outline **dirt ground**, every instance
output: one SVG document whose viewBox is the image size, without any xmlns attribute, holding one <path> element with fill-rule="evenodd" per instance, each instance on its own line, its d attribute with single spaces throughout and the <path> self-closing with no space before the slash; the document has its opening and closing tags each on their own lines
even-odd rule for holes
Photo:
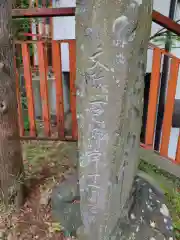
<svg viewBox="0 0 180 240">
<path fill-rule="evenodd" d="M 0 240 L 28 240 L 32 239 L 43 240 L 63 240 L 62 227 L 59 223 L 53 221 L 51 214 L 51 205 L 50 198 L 53 187 L 65 179 L 67 175 L 72 173 L 77 168 L 75 167 L 77 160 L 77 148 L 76 143 L 50 142 L 34 141 L 30 142 L 22 143 L 23 155 L 26 177 L 25 181 L 27 189 L 28 190 L 26 196 L 25 203 L 19 214 L 9 214 L 5 219 L 1 217 L 0 220 Z M 162 188 L 165 188 L 167 200 L 173 217 L 177 239 L 180 239 L 180 184 L 180 180 L 172 178 L 147 164 L 141 164 L 141 169 L 147 172 L 159 182 Z"/>
<path fill-rule="evenodd" d="M 51 215 L 51 205 L 50 200 L 51 192 L 54 186 L 65 179 L 67 174 L 70 174 L 75 169 L 76 157 L 76 143 L 48 142 L 27 142 L 22 144 L 23 152 L 23 156 L 26 175 L 26 186 L 28 191 L 26 197 L 25 203 L 19 214 L 10 214 L 6 217 L 6 221 L 1 218 L 0 229 L 0 240 L 27 240 L 31 239 L 48 240 L 59 240 L 63 239 L 62 228 L 60 223 L 54 222 Z"/>
</svg>

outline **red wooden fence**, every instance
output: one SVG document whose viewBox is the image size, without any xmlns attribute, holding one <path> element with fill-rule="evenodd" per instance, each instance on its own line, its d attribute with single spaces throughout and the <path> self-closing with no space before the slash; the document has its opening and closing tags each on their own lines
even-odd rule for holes
<svg viewBox="0 0 180 240">
<path fill-rule="evenodd" d="M 25 132 L 24 127 L 23 120 L 22 107 L 20 95 L 19 76 L 19 70 L 16 66 L 16 82 L 19 119 L 20 131 L 20 135 L 21 139 L 37 139 L 66 140 L 70 140 L 74 141 L 77 140 L 77 134 L 76 111 L 76 102 L 75 79 L 76 64 L 75 41 L 73 40 L 68 40 L 66 41 L 51 41 L 52 49 L 52 66 L 56 90 L 56 135 L 52 126 L 50 118 L 49 106 L 48 85 L 47 74 L 48 76 L 48 69 L 47 52 L 45 51 L 46 45 L 46 41 L 28 41 L 24 42 L 20 41 L 16 41 L 16 45 L 20 45 L 21 47 L 23 64 L 24 76 L 26 92 L 28 107 L 28 114 L 29 118 L 30 126 L 29 132 Z M 62 76 L 60 44 L 62 43 L 68 43 L 69 47 L 70 77 L 70 106 L 72 121 L 72 132 L 70 136 L 65 135 L 65 130 L 64 123 L 65 121 L 64 116 L 63 95 Z M 37 130 L 37 121 L 35 117 L 35 105 L 33 89 L 32 78 L 32 73 L 35 68 L 30 61 L 30 56 L 29 45 L 34 45 L 35 43 L 37 46 L 38 62 L 38 66 L 40 81 L 40 92 L 42 104 L 42 118 L 44 135 L 40 134 Z"/>
<path fill-rule="evenodd" d="M 150 47 L 152 49 L 153 53 L 152 70 L 150 86 L 149 101 L 148 107 L 147 122 L 146 128 L 145 143 L 146 147 L 153 149 L 154 147 L 155 128 L 156 124 L 157 111 L 159 92 L 160 79 L 161 67 L 163 55 L 169 56 L 170 60 L 170 68 L 166 98 L 165 109 L 163 119 L 162 131 L 161 136 L 160 155 L 164 157 L 168 157 L 168 151 L 171 131 L 172 123 L 172 119 L 174 108 L 174 104 L 176 92 L 177 83 L 179 70 L 180 59 L 171 54 L 166 52 L 162 49 L 157 48 L 151 44 Z M 180 164 L 180 135 L 178 140 L 176 157 L 174 160 Z"/>
<path fill-rule="evenodd" d="M 24 130 L 22 109 L 20 93 L 19 78 L 19 71 L 16 66 L 16 79 L 17 93 L 18 107 L 20 131 L 20 135 L 21 139 L 36 139 L 65 140 L 76 141 L 77 139 L 76 101 L 75 77 L 76 71 L 76 51 L 75 40 L 66 40 L 68 41 L 51 41 L 52 65 L 56 90 L 56 127 L 54 130 L 51 123 L 49 108 L 48 83 L 47 78 L 48 70 L 47 52 L 45 51 L 46 41 L 27 41 L 25 42 L 17 41 L 16 44 L 21 46 L 23 63 L 24 75 L 26 92 L 28 104 L 28 112 L 30 124 L 30 129 L 28 133 Z M 152 149 L 154 148 L 154 137 L 155 133 L 157 109 L 159 93 L 160 77 L 161 66 L 163 55 L 168 55 L 171 59 L 171 63 L 170 70 L 167 93 L 164 117 L 163 122 L 161 143 L 160 152 L 161 155 L 167 157 L 168 155 L 168 150 L 172 121 L 173 109 L 175 97 L 180 60 L 173 55 L 151 45 L 150 47 L 153 52 L 152 70 L 151 79 L 149 100 L 146 130 L 145 146 Z M 63 92 L 61 58 L 61 51 L 60 44 L 63 42 L 69 43 L 70 83 L 70 108 L 72 121 L 71 134 L 67 135 L 65 129 L 65 121 Z M 34 105 L 35 107 L 32 79 L 33 66 L 31 65 L 29 49 L 29 44 L 37 44 L 38 56 L 40 84 L 40 92 L 42 103 L 42 120 L 44 127 L 43 126 L 44 135 L 38 133 L 37 126 L 37 119 L 35 119 L 35 112 Z M 179 137 L 175 162 L 180 163 L 180 135 Z"/>
</svg>

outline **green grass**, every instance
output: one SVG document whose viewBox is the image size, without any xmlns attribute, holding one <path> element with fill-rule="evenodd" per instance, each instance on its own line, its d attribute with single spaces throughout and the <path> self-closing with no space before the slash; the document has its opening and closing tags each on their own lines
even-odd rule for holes
<svg viewBox="0 0 180 240">
<path fill-rule="evenodd" d="M 168 207 L 169 207 L 173 221 L 174 228 L 176 237 L 176 239 L 180 239 L 180 179 L 179 179 L 172 175 L 151 165 L 146 163 L 143 161 L 141 161 L 139 169 L 147 173 L 156 180 L 156 181 L 165 193 L 166 198 Z"/>
</svg>

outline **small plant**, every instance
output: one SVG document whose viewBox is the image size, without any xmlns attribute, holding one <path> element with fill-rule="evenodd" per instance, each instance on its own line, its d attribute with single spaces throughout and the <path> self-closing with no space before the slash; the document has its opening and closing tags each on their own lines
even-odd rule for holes
<svg viewBox="0 0 180 240">
<path fill-rule="evenodd" d="M 150 37 L 150 42 L 158 46 L 159 47 L 163 47 L 164 49 L 165 44 L 169 43 L 169 45 L 172 49 L 175 48 L 180 48 L 180 36 L 177 35 L 171 32 L 164 28 L 161 29 L 154 34 L 154 35 Z M 175 21 L 178 22 L 176 23 L 180 22 L 180 20 Z"/>
</svg>

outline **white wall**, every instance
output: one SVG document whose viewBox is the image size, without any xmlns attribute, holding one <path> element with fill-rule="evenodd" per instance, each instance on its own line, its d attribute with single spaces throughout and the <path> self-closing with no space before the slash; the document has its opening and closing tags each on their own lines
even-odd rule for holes
<svg viewBox="0 0 180 240">
<path fill-rule="evenodd" d="M 153 9 L 157 11 L 166 16 L 170 15 L 169 14 L 170 0 L 154 0 Z M 152 58 L 153 54 L 152 50 L 148 50 L 147 63 L 147 70 L 145 71 L 150 72 L 152 71 Z M 152 36 L 162 28 L 161 26 L 153 22 L 152 25 L 151 36 Z"/>
<path fill-rule="evenodd" d="M 53 29 L 54 27 L 53 34 L 53 39 L 56 40 L 71 39 L 75 39 L 75 17 L 57 17 L 53 18 Z M 168 16 L 169 12 L 170 0 L 163 0 L 163 4 L 161 0 L 154 0 L 154 4 L 153 9 L 167 16 Z M 67 44 L 62 44 L 61 50 L 62 52 L 62 67 L 63 71 L 69 71 L 69 57 L 68 48 Z M 55 7 L 75 7 L 76 5 L 76 0 L 53 0 L 52 2 L 52 6 Z M 151 72 L 152 68 L 152 50 L 148 51 L 147 72 Z M 152 23 L 152 28 L 151 35 L 152 35 L 162 28 L 162 27 L 154 23 Z"/>
<path fill-rule="evenodd" d="M 52 3 L 53 1 L 53 6 L 56 5 L 56 7 L 75 7 L 76 5 L 76 0 L 53 0 Z"/>
<path fill-rule="evenodd" d="M 53 18 L 53 22 L 54 26 L 53 33 L 54 33 L 53 38 L 54 40 L 69 39 L 75 39 L 75 17 L 55 17 L 57 18 Z M 154 0 L 154 4 L 153 9 L 161 13 L 166 16 L 169 16 L 170 0 Z M 174 158 L 176 153 L 177 140 L 179 135 L 179 129 L 172 128 L 171 131 L 170 141 L 169 148 L 169 157 L 170 157 Z M 66 44 L 62 44 L 61 48 L 62 54 L 62 67 L 63 71 L 69 71 L 69 56 L 68 45 Z M 53 0 L 53 7 L 75 7 L 76 5 L 76 0 Z M 148 50 L 147 67 L 147 72 L 152 72 L 152 60 L 153 54 L 152 50 Z M 162 28 L 159 24 L 152 23 L 151 37 L 152 36 Z M 176 95 L 176 99 L 180 99 L 180 72 L 179 74 L 178 83 Z M 180 48 L 178 49 L 173 49 L 172 52 L 175 55 L 180 58 Z M 180 19 L 180 7 L 178 8 L 176 12 L 176 19 Z M 161 47 L 164 47 L 163 43 Z M 180 46 L 180 43 L 177 44 Z"/>
<path fill-rule="evenodd" d="M 75 17 L 56 17 L 54 18 L 53 19 L 53 39 L 56 40 L 71 39 L 75 39 Z M 160 12 L 161 13 L 166 16 L 168 16 L 169 12 L 170 0 L 154 0 L 154 4 L 153 9 Z M 61 50 L 62 52 L 62 67 L 63 71 L 69 71 L 69 57 L 68 48 L 67 44 L 62 44 Z M 75 7 L 76 5 L 76 0 L 53 0 L 52 2 L 52 6 L 55 7 Z M 152 68 L 152 52 L 150 49 L 148 52 L 147 68 L 147 72 L 151 72 Z M 154 23 L 152 23 L 152 28 L 151 35 L 152 35 L 162 28 L 162 27 Z"/>
<path fill-rule="evenodd" d="M 54 17 L 53 20 L 53 39 L 55 40 L 74 39 L 75 39 L 75 17 Z M 61 44 L 62 70 L 65 71 L 69 71 L 69 53 L 68 44 L 64 43 Z M 53 0 L 52 5 L 54 7 L 75 7 L 76 5 L 76 0 Z"/>
</svg>

